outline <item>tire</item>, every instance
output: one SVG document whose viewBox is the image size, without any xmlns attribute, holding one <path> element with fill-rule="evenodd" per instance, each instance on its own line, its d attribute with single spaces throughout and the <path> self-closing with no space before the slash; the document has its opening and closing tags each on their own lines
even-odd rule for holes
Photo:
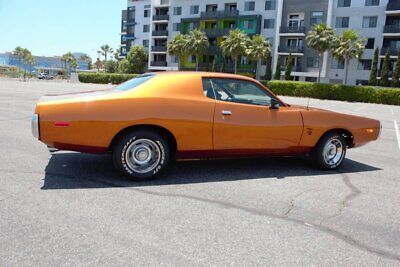
<svg viewBox="0 0 400 267">
<path fill-rule="evenodd" d="M 342 135 L 338 133 L 329 133 L 323 136 L 319 141 L 310 154 L 310 158 L 311 162 L 316 168 L 326 170 L 333 170 L 339 168 L 343 162 L 346 154 L 346 141 Z"/>
<path fill-rule="evenodd" d="M 153 131 L 141 130 L 128 133 L 119 140 L 114 147 L 113 152 L 113 159 L 114 165 L 122 174 L 131 179 L 136 180 L 149 180 L 154 178 L 165 170 L 170 160 L 170 149 L 166 140 L 159 134 Z"/>
</svg>

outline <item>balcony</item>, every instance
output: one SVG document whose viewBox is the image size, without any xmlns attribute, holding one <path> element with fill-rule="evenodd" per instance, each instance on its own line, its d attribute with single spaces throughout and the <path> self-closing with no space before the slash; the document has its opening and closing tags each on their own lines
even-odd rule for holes
<svg viewBox="0 0 400 267">
<path fill-rule="evenodd" d="M 385 26 L 384 27 L 383 34 L 386 35 L 400 35 L 400 26 L 398 25 L 387 25 Z"/>
<path fill-rule="evenodd" d="M 386 11 L 391 12 L 395 11 L 399 11 L 400 13 L 400 1 L 398 0 L 390 0 L 387 5 Z"/>
<path fill-rule="evenodd" d="M 227 35 L 229 34 L 230 29 L 203 29 L 203 30 L 209 38 L 210 37 L 217 37 Z"/>
<path fill-rule="evenodd" d="M 397 56 L 398 52 L 399 49 L 391 47 L 383 47 L 380 52 L 381 56 L 385 56 L 388 50 L 390 53 L 390 54 L 392 57 Z"/>
<path fill-rule="evenodd" d="M 278 50 L 279 53 L 286 53 L 303 54 L 304 52 L 304 47 L 302 46 L 295 46 L 279 45 Z"/>
<path fill-rule="evenodd" d="M 167 52 L 167 46 L 152 46 L 152 52 Z"/>
<path fill-rule="evenodd" d="M 222 51 L 221 47 L 214 45 L 210 46 L 209 46 L 207 50 L 207 54 L 211 55 L 216 54 L 221 54 L 222 52 Z"/>
<path fill-rule="evenodd" d="M 201 18 L 204 19 L 217 19 L 237 17 L 239 16 L 239 11 L 237 10 L 226 10 L 222 11 L 209 11 L 201 12 Z"/>
<path fill-rule="evenodd" d="M 168 31 L 166 30 L 156 30 L 158 31 L 153 31 L 152 34 L 152 36 L 159 37 L 167 37 L 168 35 Z"/>
<path fill-rule="evenodd" d="M 164 14 L 160 15 L 154 15 L 153 17 L 153 21 L 168 21 L 169 19 L 169 15 L 167 14 Z"/>
<path fill-rule="evenodd" d="M 280 33 L 283 34 L 287 34 L 292 35 L 296 34 L 305 35 L 306 31 L 306 28 L 303 26 L 282 26 L 280 29 Z"/>
<path fill-rule="evenodd" d="M 151 66 L 158 67 L 167 67 L 167 62 L 165 61 L 151 61 Z"/>
<path fill-rule="evenodd" d="M 134 33 L 124 33 L 126 34 L 122 34 L 121 37 L 121 42 L 126 42 L 128 40 L 135 40 L 136 38 Z"/>
<path fill-rule="evenodd" d="M 301 65 L 299 65 L 293 66 L 292 64 L 291 71 L 294 72 L 303 72 L 302 69 Z M 284 72 L 286 68 L 287 67 L 282 65 L 281 71 Z"/>
<path fill-rule="evenodd" d="M 132 19 L 130 19 L 123 21 L 123 25 L 126 26 L 136 25 L 137 24 L 134 18 Z"/>
</svg>

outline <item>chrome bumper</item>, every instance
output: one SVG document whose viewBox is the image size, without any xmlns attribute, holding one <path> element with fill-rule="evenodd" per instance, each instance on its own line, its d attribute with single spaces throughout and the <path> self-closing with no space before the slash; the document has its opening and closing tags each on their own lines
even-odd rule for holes
<svg viewBox="0 0 400 267">
<path fill-rule="evenodd" d="M 41 138 L 40 137 L 39 122 L 39 115 L 37 114 L 33 114 L 31 122 L 31 128 L 33 136 L 37 139 Z"/>
</svg>

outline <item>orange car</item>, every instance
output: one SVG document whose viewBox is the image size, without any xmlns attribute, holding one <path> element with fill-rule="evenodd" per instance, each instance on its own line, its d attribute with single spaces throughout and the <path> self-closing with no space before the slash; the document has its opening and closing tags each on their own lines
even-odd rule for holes
<svg viewBox="0 0 400 267">
<path fill-rule="evenodd" d="M 381 127 L 379 121 L 371 119 L 311 108 L 286 104 L 256 80 L 246 77 L 228 74 L 199 72 L 164 72 L 145 74 L 109 90 L 49 96 L 42 97 L 38 102 L 32 122 L 33 135 L 53 149 L 94 153 L 112 153 L 116 168 L 129 177 L 136 179 L 150 178 L 164 170 L 172 159 L 189 159 L 222 157 L 226 158 L 250 156 L 275 155 L 309 155 L 315 165 L 324 169 L 334 169 L 342 164 L 347 149 L 378 139 Z"/>
</svg>

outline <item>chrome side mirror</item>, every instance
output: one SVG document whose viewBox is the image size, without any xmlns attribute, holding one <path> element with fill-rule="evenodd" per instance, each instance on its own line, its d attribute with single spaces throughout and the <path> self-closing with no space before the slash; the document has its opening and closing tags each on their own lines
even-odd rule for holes
<svg viewBox="0 0 400 267">
<path fill-rule="evenodd" d="M 274 98 L 271 98 L 271 102 L 270 109 L 279 109 L 280 105 L 280 102 Z"/>
</svg>

